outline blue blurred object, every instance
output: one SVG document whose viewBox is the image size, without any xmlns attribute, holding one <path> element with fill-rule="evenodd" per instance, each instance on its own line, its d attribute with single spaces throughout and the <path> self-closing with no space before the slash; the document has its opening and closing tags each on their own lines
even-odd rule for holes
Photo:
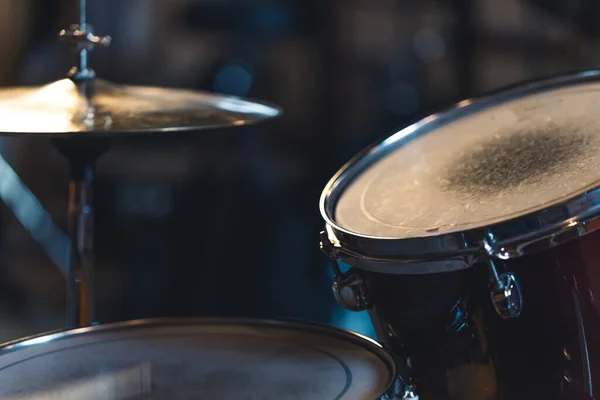
<svg viewBox="0 0 600 400">
<path fill-rule="evenodd" d="M 275 32 L 282 31 L 293 24 L 292 10 L 286 5 L 278 3 L 270 3 L 269 4 L 265 4 L 253 8 L 253 11 L 249 18 L 252 28 L 269 32 Z"/>
<path fill-rule="evenodd" d="M 443 38 L 434 29 L 424 28 L 416 32 L 413 39 L 413 48 L 419 59 L 427 63 L 432 63 L 443 59 L 446 54 L 446 45 Z"/>
<path fill-rule="evenodd" d="M 245 3 L 216 2 L 212 4 L 191 4 L 183 11 L 182 16 L 187 26 L 202 30 L 225 29 L 231 32 L 239 33 L 243 32 L 255 35 L 273 34 L 296 31 L 314 28 L 304 8 L 294 8 L 289 4 L 284 4 L 276 2 L 267 2 L 263 4 Z"/>
<path fill-rule="evenodd" d="M 247 95 L 252 87 L 254 75 L 252 68 L 248 63 L 240 60 L 235 60 L 225 64 L 217 71 L 214 82 L 214 91 L 241 97 Z"/>
<path fill-rule="evenodd" d="M 409 116 L 413 115 L 419 111 L 420 102 L 418 91 L 413 84 L 405 81 L 401 81 L 392 84 L 389 88 L 386 94 L 386 107 L 396 115 L 405 116 Z"/>
</svg>

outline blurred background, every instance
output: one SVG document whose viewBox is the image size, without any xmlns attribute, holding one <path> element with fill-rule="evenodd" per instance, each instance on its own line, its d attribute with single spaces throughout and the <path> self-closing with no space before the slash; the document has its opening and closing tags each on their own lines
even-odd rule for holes
<svg viewBox="0 0 600 400">
<path fill-rule="evenodd" d="M 319 193 L 338 168 L 362 148 L 441 107 L 516 82 L 598 65 L 600 2 L 592 0 L 378 0 L 88 0 L 88 18 L 98 34 L 113 36 L 112 46 L 92 53 L 91 64 L 101 78 L 121 83 L 192 88 L 266 100 L 284 107 L 284 118 L 262 125 L 220 131 L 115 140 L 109 153 L 99 160 L 96 193 L 97 314 L 100 322 L 150 317 L 215 315 L 304 319 L 372 334 L 366 314 L 345 312 L 332 300 L 330 267 L 318 247 L 318 234 L 323 225 L 318 209 Z M 0 211 L 0 341 L 64 327 L 64 281 L 60 272 L 4 202 Z M 0 86 L 41 84 L 63 78 L 76 57 L 55 40 L 58 32 L 78 20 L 76 0 L 0 0 Z M 5 138 L 0 140 L 0 153 L 61 227 L 65 229 L 68 182 L 67 163 L 45 139 Z"/>
</svg>

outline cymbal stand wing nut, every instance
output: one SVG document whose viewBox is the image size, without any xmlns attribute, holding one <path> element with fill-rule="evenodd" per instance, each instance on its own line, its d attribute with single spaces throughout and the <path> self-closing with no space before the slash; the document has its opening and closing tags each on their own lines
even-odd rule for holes
<svg viewBox="0 0 600 400">
<path fill-rule="evenodd" d="M 94 47 L 99 46 L 106 47 L 110 45 L 111 37 L 107 36 L 100 37 L 94 35 L 93 27 L 87 23 L 87 11 L 86 0 L 79 0 L 80 5 L 79 20 L 79 24 L 71 25 L 70 28 L 62 30 L 59 34 L 59 39 L 74 47 L 79 54 L 79 67 L 73 67 L 69 72 L 69 77 L 76 82 L 83 82 L 95 79 L 95 73 L 88 65 L 88 52 L 92 51 Z"/>
</svg>

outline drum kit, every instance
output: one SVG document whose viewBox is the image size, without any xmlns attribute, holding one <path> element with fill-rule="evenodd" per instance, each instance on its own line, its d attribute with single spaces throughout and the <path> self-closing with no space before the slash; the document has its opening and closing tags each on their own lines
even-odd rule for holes
<svg viewBox="0 0 600 400">
<path fill-rule="evenodd" d="M 475 100 L 468 100 L 407 127 L 352 158 L 327 184 L 320 199 L 320 210 L 326 226 L 319 239 L 334 274 L 333 293 L 339 304 L 351 311 L 368 311 L 378 342 L 349 331 L 299 322 L 226 318 L 160 319 L 101 324 L 94 323 L 93 212 L 92 188 L 95 162 L 109 147 L 111 138 L 142 133 L 155 134 L 247 125 L 279 116 L 282 110 L 267 103 L 185 90 L 118 85 L 98 79 L 88 64 L 88 54 L 94 47 L 109 45 L 110 37 L 96 37 L 86 19 L 85 0 L 80 0 L 80 22 L 59 35 L 79 51 L 79 65 L 65 79 L 39 87 L 0 89 L 0 133 L 4 135 L 37 135 L 48 138 L 70 163 L 68 218 L 71 253 L 66 275 L 68 329 L 17 340 L 0 347 L 0 398 L 5 400 L 62 399 L 469 399 L 596 399 L 600 384 L 600 307 L 596 300 L 600 285 L 600 71 L 587 71 L 522 85 Z"/>
</svg>

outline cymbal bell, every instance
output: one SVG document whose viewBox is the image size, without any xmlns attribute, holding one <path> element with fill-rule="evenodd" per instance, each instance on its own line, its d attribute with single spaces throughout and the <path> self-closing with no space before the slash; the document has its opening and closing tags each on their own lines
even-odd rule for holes
<svg viewBox="0 0 600 400">
<path fill-rule="evenodd" d="M 114 136 L 128 133 L 186 131 L 247 125 L 280 116 L 281 111 L 278 107 L 262 102 L 257 102 L 230 96 L 179 89 L 120 85 L 97 79 L 77 84 L 70 79 L 63 79 L 43 86 L 29 87 L 0 88 L 0 135 L 10 135 L 21 134 L 55 136 Z"/>
</svg>

